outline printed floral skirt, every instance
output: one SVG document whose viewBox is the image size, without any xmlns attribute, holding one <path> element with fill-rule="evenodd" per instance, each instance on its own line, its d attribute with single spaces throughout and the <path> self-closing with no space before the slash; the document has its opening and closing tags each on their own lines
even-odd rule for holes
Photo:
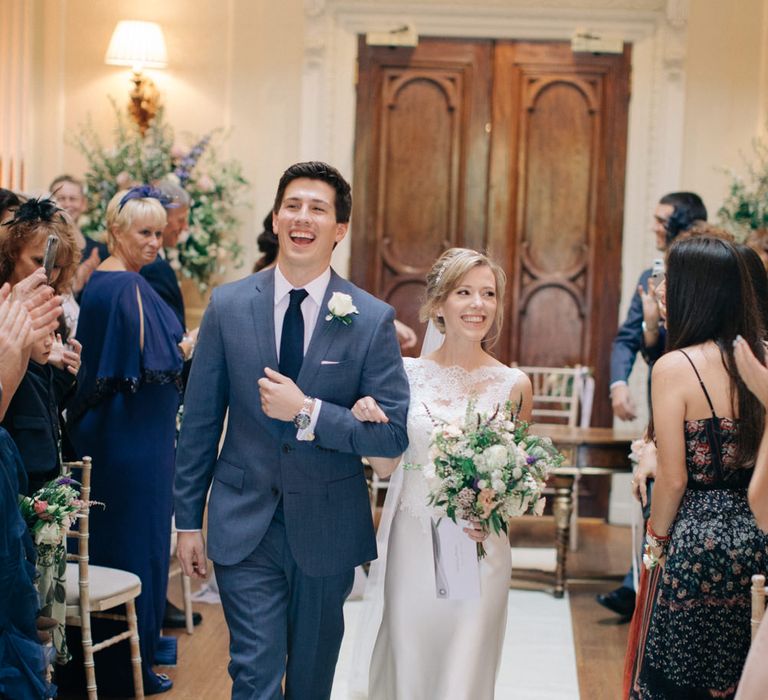
<svg viewBox="0 0 768 700">
<path fill-rule="evenodd" d="M 629 697 L 640 700 L 679 700 L 699 698 L 733 698 L 750 645 L 750 588 L 752 574 L 765 572 L 768 559 L 768 537 L 759 530 L 747 503 L 745 490 L 689 491 L 685 495 L 673 528 L 667 561 L 659 579 L 646 639 L 639 639 L 639 647 L 644 650 L 638 675 L 633 682 Z"/>
</svg>

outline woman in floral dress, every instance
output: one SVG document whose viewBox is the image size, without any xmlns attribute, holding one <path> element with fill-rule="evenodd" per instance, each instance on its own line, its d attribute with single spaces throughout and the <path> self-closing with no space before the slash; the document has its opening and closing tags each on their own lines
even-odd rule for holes
<svg viewBox="0 0 768 700">
<path fill-rule="evenodd" d="M 734 698 L 750 641 L 750 576 L 765 569 L 768 558 L 768 537 L 758 528 L 746 499 L 764 423 L 764 409 L 737 374 L 732 341 L 740 334 L 759 358 L 765 360 L 764 329 L 747 269 L 736 248 L 726 241 L 705 236 L 675 243 L 668 252 L 666 296 L 669 351 L 654 366 L 652 396 L 658 464 L 654 498 L 648 529 L 647 566 L 651 564 L 649 608 L 638 607 L 633 625 L 639 638 L 629 654 L 637 653 L 633 664 L 628 665 L 628 696 L 633 699 Z"/>
</svg>

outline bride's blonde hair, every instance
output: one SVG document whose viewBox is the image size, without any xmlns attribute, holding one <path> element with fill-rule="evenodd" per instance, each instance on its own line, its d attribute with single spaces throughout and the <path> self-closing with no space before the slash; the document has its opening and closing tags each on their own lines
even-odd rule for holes
<svg viewBox="0 0 768 700">
<path fill-rule="evenodd" d="M 491 271 L 495 280 L 497 305 L 492 330 L 487 339 L 491 346 L 497 341 L 502 330 L 504 313 L 503 304 L 507 276 L 501 267 L 485 255 L 474 250 L 463 248 L 450 248 L 443 253 L 434 264 L 427 276 L 426 298 L 419 311 L 420 321 L 425 322 L 431 319 L 441 333 L 446 333 L 443 318 L 437 315 L 437 309 L 454 289 L 459 286 L 462 279 L 472 268 L 486 265 Z"/>
</svg>

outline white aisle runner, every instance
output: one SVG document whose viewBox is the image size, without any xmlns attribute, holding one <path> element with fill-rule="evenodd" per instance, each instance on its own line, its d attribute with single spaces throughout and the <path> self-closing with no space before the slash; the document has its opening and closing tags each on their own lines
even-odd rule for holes
<svg viewBox="0 0 768 700">
<path fill-rule="evenodd" d="M 579 696 L 571 618 L 568 597 L 558 600 L 546 593 L 540 592 L 511 590 L 509 594 L 509 607 L 504 647 L 502 651 L 502 661 L 496 688 L 496 700 L 579 700 Z M 361 601 L 349 601 L 344 606 L 346 634 L 342 644 L 331 700 L 348 700 L 347 682 L 350 672 L 354 632 L 362 605 Z"/>
</svg>

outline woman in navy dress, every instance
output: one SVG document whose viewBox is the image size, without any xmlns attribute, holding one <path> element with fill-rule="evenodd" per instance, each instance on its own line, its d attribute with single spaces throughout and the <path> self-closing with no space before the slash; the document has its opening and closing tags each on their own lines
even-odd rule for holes
<svg viewBox="0 0 768 700">
<path fill-rule="evenodd" d="M 169 677 L 152 671 L 158 651 L 168 578 L 174 459 L 175 422 L 179 401 L 180 375 L 184 357 L 191 349 L 185 345 L 182 328 L 176 316 L 139 274 L 140 268 L 156 259 L 167 217 L 158 192 L 145 186 L 119 192 L 111 201 L 106 212 L 111 256 L 93 273 L 83 295 L 78 332 L 83 348 L 83 376 L 68 416 L 72 441 L 78 454 L 93 456 L 92 497 L 107 504 L 104 509 L 91 509 L 90 562 L 131 571 L 142 579 L 142 594 L 136 599 L 145 694 L 165 692 L 173 686 Z M 99 690 L 129 694 L 133 692 L 127 641 L 98 654 L 96 667 Z"/>
</svg>

